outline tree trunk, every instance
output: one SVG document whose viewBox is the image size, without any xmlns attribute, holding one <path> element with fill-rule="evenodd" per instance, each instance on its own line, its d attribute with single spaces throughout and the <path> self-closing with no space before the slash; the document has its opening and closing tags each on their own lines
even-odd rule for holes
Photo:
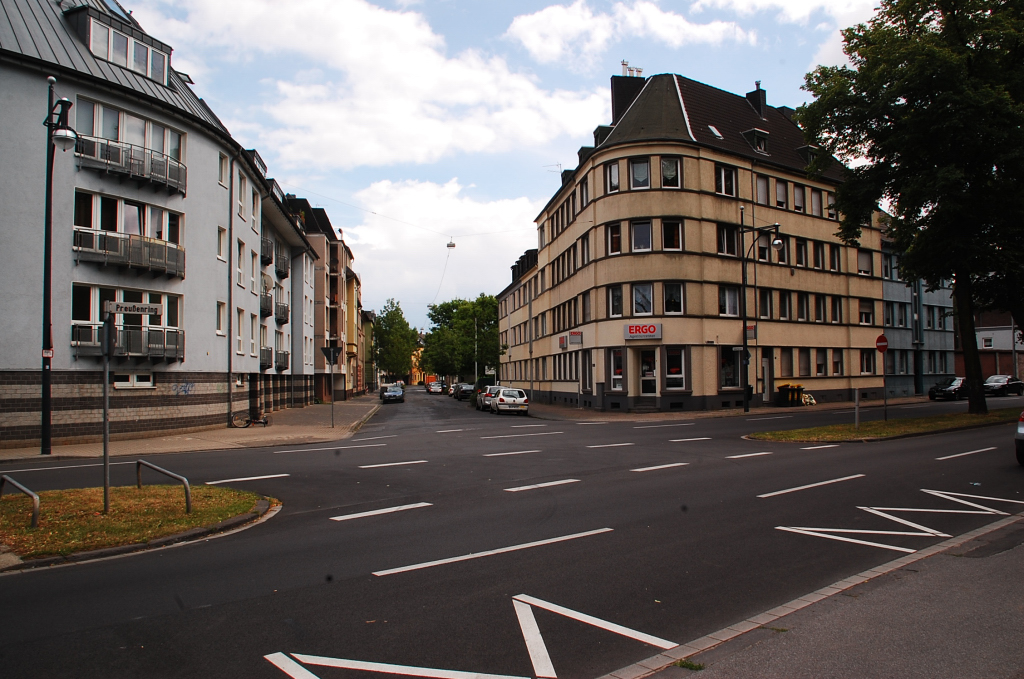
<svg viewBox="0 0 1024 679">
<path fill-rule="evenodd" d="M 954 310 L 964 358 L 965 374 L 969 398 L 968 412 L 974 414 L 987 414 L 988 410 L 983 387 L 983 377 L 973 314 L 974 308 L 969 274 L 957 271 L 956 280 L 953 288 Z"/>
</svg>

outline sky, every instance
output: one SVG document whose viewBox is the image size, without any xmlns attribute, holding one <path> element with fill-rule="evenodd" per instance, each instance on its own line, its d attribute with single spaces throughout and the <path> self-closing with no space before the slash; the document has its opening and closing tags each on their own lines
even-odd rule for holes
<svg viewBox="0 0 1024 679">
<path fill-rule="evenodd" d="M 609 77 L 622 73 L 621 60 L 643 69 L 643 76 L 674 72 L 737 94 L 750 91 L 759 79 L 771 105 L 797 107 L 810 98 L 801 88 L 805 74 L 819 64 L 843 64 L 840 29 L 870 19 L 876 0 L 577 0 L 573 2 L 430 0 L 129 0 L 123 3 L 149 34 L 173 46 L 172 67 L 192 77 L 196 89 L 245 148 L 256 148 L 283 189 L 324 208 L 354 253 L 364 308 L 379 310 L 390 297 L 398 301 L 411 325 L 426 329 L 429 304 L 499 292 L 511 282 L 510 268 L 524 251 L 536 246 L 536 216 L 560 185 L 559 170 L 576 168 L 578 148 L 593 145 L 593 129 L 610 121 Z"/>
</svg>

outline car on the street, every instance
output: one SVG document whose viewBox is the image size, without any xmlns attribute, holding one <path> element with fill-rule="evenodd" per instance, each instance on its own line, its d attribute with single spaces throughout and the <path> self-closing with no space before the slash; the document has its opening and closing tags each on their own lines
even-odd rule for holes
<svg viewBox="0 0 1024 679">
<path fill-rule="evenodd" d="M 503 412 L 513 412 L 525 415 L 528 415 L 529 403 L 526 393 L 522 390 L 502 387 L 492 398 L 490 405 L 491 412 L 495 414 L 500 414 Z"/>
<path fill-rule="evenodd" d="M 929 389 L 929 400 L 935 400 L 944 399 L 959 400 L 968 396 L 966 379 L 962 377 L 951 377 L 940 381 Z"/>
<path fill-rule="evenodd" d="M 493 386 L 488 386 L 478 393 L 476 406 L 477 410 L 490 410 L 490 402 L 495 393 L 501 390 L 501 386 Z"/>
<path fill-rule="evenodd" d="M 457 386 L 457 384 L 453 384 L 448 387 L 446 392 L 448 396 L 453 396 L 455 390 Z"/>
<path fill-rule="evenodd" d="M 460 401 L 470 398 L 473 392 L 473 384 L 461 383 L 456 386 L 453 395 L 455 399 Z"/>
<path fill-rule="evenodd" d="M 404 390 L 400 385 L 394 384 L 396 385 L 391 385 L 386 388 L 381 397 L 384 404 L 395 402 L 404 402 Z"/>
<path fill-rule="evenodd" d="M 428 394 L 442 394 L 444 391 L 444 384 L 440 382 L 435 382 L 428 383 L 426 390 Z"/>
<path fill-rule="evenodd" d="M 1016 457 L 1019 464 L 1024 466 L 1024 412 L 1022 412 L 1019 419 L 1016 431 L 1015 438 Z"/>
<path fill-rule="evenodd" d="M 1006 396 L 1010 394 L 1020 395 L 1024 394 L 1024 382 L 1010 375 L 992 375 L 985 380 L 984 385 L 984 391 L 986 396 Z"/>
</svg>

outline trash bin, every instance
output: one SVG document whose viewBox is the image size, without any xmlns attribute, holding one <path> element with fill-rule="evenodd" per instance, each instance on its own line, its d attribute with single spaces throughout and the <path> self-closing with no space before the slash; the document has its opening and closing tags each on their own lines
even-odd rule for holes
<svg viewBox="0 0 1024 679">
<path fill-rule="evenodd" d="M 802 405 L 802 401 L 804 389 L 802 385 L 792 385 L 787 384 L 778 386 L 779 396 L 777 403 L 781 406 L 793 407 Z"/>
</svg>

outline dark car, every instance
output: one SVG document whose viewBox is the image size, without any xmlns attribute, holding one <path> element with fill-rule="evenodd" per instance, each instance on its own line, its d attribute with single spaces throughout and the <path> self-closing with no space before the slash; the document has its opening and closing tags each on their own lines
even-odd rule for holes
<svg viewBox="0 0 1024 679">
<path fill-rule="evenodd" d="M 453 395 L 456 400 L 460 400 L 469 399 L 473 392 L 473 384 L 462 383 L 457 385 L 456 386 Z"/>
<path fill-rule="evenodd" d="M 387 387 L 382 396 L 382 400 L 385 404 L 391 402 L 404 402 L 404 391 L 400 385 L 392 385 Z"/>
<path fill-rule="evenodd" d="M 928 393 L 930 400 L 946 399 L 957 400 L 968 397 L 966 378 L 959 377 L 952 377 L 940 381 L 930 388 Z"/>
<path fill-rule="evenodd" d="M 1021 395 L 1024 394 L 1024 382 L 1010 375 L 992 375 L 985 380 L 984 385 L 984 389 L 985 395 L 1005 396 L 1011 394 Z"/>
</svg>

